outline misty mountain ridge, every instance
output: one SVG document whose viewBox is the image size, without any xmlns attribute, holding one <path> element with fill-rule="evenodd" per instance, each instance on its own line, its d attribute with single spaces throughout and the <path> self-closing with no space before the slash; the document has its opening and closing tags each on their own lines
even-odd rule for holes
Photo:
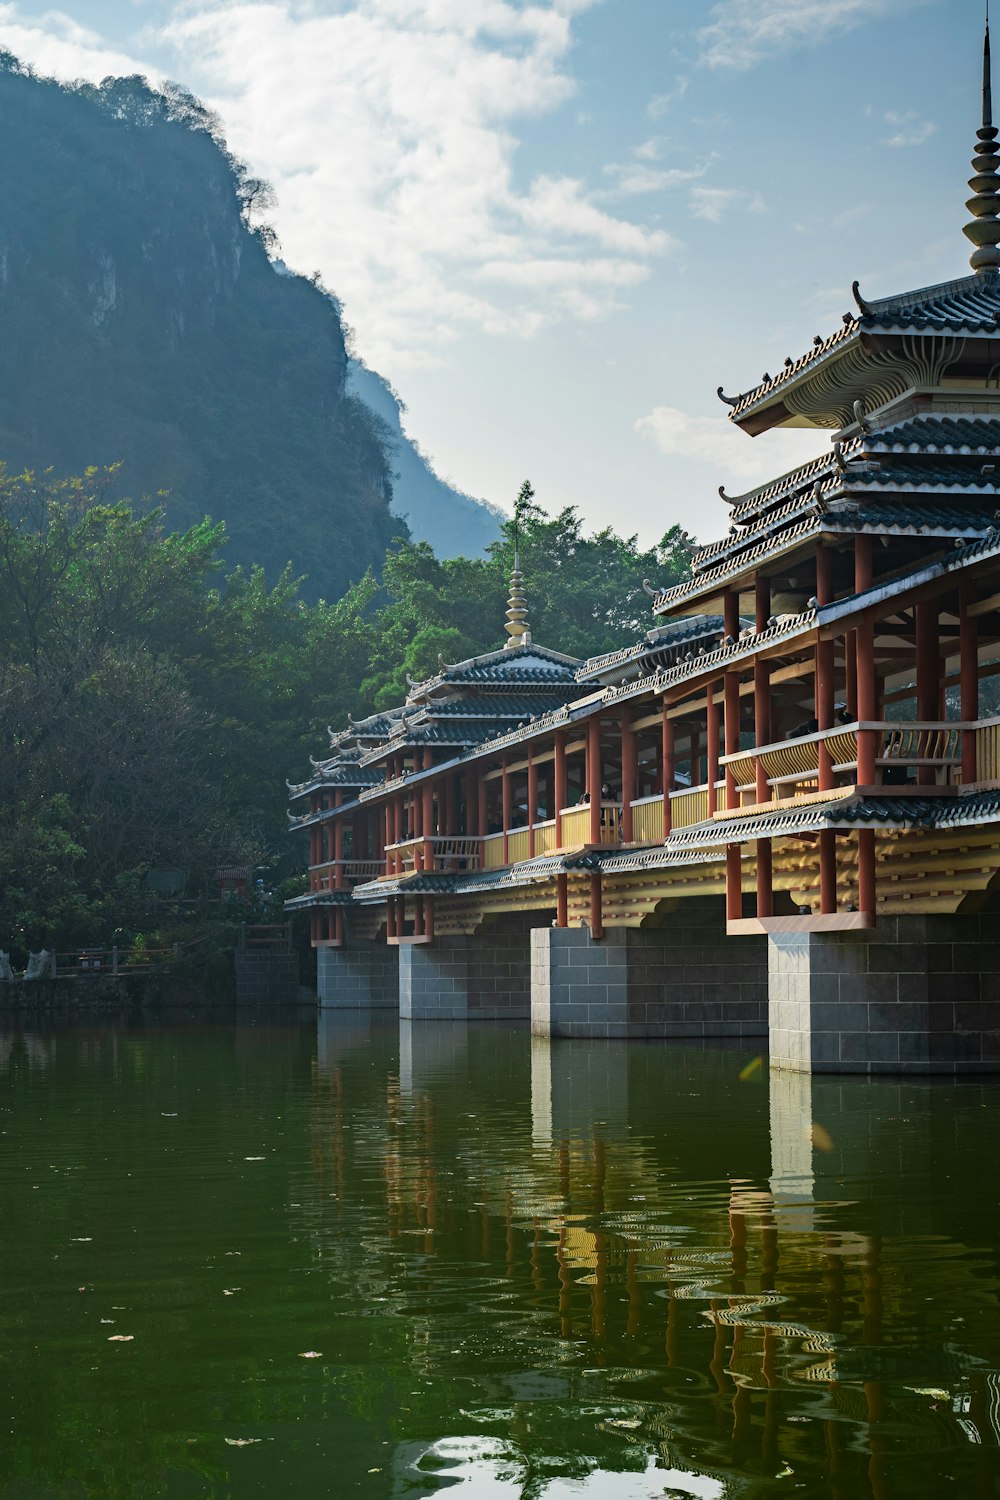
<svg viewBox="0 0 1000 1500">
<path fill-rule="evenodd" d="M 265 187 L 226 151 L 216 119 L 183 89 L 154 90 L 140 77 L 69 86 L 36 77 L 8 55 L 0 56 L 0 339 L 0 456 L 11 470 L 52 468 L 60 474 L 121 462 L 116 492 L 163 503 L 169 528 L 183 528 L 209 514 L 227 524 L 230 562 L 263 564 L 272 579 L 287 562 L 308 578 L 307 594 L 336 597 L 369 567 L 379 571 L 387 546 L 407 529 L 449 554 L 480 551 L 498 532 L 495 513 L 438 480 L 403 432 L 398 404 L 386 382 L 349 361 L 338 301 L 314 280 L 277 270 L 272 232 L 248 223 Z"/>
</svg>

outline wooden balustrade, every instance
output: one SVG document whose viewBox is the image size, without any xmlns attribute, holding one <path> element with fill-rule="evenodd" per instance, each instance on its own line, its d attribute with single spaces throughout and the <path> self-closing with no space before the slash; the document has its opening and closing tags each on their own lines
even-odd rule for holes
<svg viewBox="0 0 1000 1500">
<path fill-rule="evenodd" d="M 976 726 L 976 778 L 978 782 L 1000 781 L 1000 718 L 982 722 Z"/>
<path fill-rule="evenodd" d="M 709 788 L 706 784 L 702 786 L 675 791 L 670 794 L 672 828 L 676 829 L 690 826 L 705 821 L 710 817 Z"/>
<path fill-rule="evenodd" d="M 632 802 L 632 825 L 633 842 L 638 844 L 663 842 L 664 836 L 664 806 L 662 794 L 640 799 Z"/>
</svg>

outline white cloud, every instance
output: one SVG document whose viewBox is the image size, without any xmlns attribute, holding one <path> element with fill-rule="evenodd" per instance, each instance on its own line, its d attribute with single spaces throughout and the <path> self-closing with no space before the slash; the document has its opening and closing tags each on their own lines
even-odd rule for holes
<svg viewBox="0 0 1000 1500">
<path fill-rule="evenodd" d="M 902 112 L 887 111 L 883 117 L 886 124 L 892 127 L 891 132 L 884 140 L 884 144 L 898 148 L 922 145 L 935 134 L 938 127 L 935 121 L 921 119 L 913 110 Z"/>
<path fill-rule="evenodd" d="M 308 272 L 318 267 L 342 300 L 366 359 L 392 370 L 433 362 L 466 330 L 527 337 L 559 318 L 594 318 L 618 305 L 613 298 L 646 277 L 651 262 L 675 244 L 669 233 L 607 210 L 585 181 L 556 172 L 521 185 L 516 176 L 519 136 L 527 122 L 572 103 L 577 87 L 569 69 L 574 17 L 601 0 L 348 0 L 322 10 L 310 0 L 197 0 L 176 10 L 166 26 L 144 33 L 144 47 L 221 115 L 230 147 L 278 189 L 276 220 L 286 262 Z M 110 72 L 158 71 L 102 46 L 98 36 L 55 13 L 26 21 L 15 6 L 0 4 L 0 43 L 55 76 L 99 78 Z"/>
<path fill-rule="evenodd" d="M 729 211 L 740 209 L 755 213 L 764 212 L 764 202 L 759 194 L 740 189 L 703 187 L 691 188 L 691 212 L 694 217 L 704 219 L 714 223 L 720 223 Z"/>
<path fill-rule="evenodd" d="M 746 70 L 772 54 L 805 44 L 812 45 L 921 0 L 720 0 L 712 9 L 712 21 L 698 32 L 701 63 L 710 67 Z"/>
<path fill-rule="evenodd" d="M 721 411 L 718 417 L 694 417 L 676 407 L 659 406 L 634 423 L 634 430 L 668 457 L 692 460 L 708 465 L 721 478 L 733 479 L 751 488 L 813 457 L 821 455 L 829 446 L 829 435 L 818 431 L 797 430 L 767 433 L 752 439 L 732 425 Z"/>
</svg>

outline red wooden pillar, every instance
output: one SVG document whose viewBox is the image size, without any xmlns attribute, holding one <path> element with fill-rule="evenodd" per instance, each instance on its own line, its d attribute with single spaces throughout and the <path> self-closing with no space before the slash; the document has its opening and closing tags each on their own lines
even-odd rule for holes
<svg viewBox="0 0 1000 1500">
<path fill-rule="evenodd" d="M 344 853 L 343 824 L 343 817 L 337 817 L 333 824 L 333 858 L 335 862 L 334 871 L 334 889 L 343 889 L 345 884 L 343 862 Z M 343 801 L 343 790 L 338 787 L 335 793 L 335 807 L 339 808 Z"/>
<path fill-rule="evenodd" d="M 334 913 L 334 940 L 339 946 L 343 946 L 345 933 L 345 927 L 344 910 L 341 908 L 337 908 Z"/>
<path fill-rule="evenodd" d="M 556 875 L 557 916 L 556 921 L 557 928 L 568 928 L 568 876 L 564 873 Z"/>
<path fill-rule="evenodd" d="M 422 833 L 424 841 L 422 866 L 424 870 L 432 870 L 434 866 L 434 850 L 432 840 L 435 832 L 434 813 L 434 800 L 435 790 L 433 781 L 429 778 L 423 782 L 421 790 L 421 813 Z M 433 753 L 429 747 L 424 750 L 423 760 L 425 771 L 431 770 L 433 762 Z"/>
<path fill-rule="evenodd" d="M 875 829 L 862 827 L 859 831 L 858 838 L 858 910 L 875 916 L 876 908 Z"/>
<path fill-rule="evenodd" d="M 754 663 L 754 725 L 755 743 L 758 747 L 770 744 L 771 732 L 770 665 L 765 660 L 757 658 Z M 758 757 L 755 763 L 756 775 L 755 797 L 758 803 L 764 803 L 770 799 L 766 768 Z"/>
<path fill-rule="evenodd" d="M 874 699 L 873 628 L 869 627 L 868 641 L 863 647 L 857 628 L 848 633 L 847 640 L 848 659 L 847 680 L 848 709 L 853 719 L 859 720 L 867 716 L 862 711 L 862 698 L 868 701 L 872 711 L 867 717 L 874 718 Z M 854 589 L 855 595 L 864 594 L 873 584 L 873 540 L 871 535 L 859 535 L 855 536 Z M 863 693 L 860 684 L 863 657 L 871 665 L 871 681 Z M 874 780 L 874 737 L 870 734 L 865 738 L 871 754 L 866 751 L 866 758 L 872 758 L 871 776 Z M 862 780 L 859 765 L 858 782 L 864 784 L 872 784 Z"/>
<path fill-rule="evenodd" d="M 756 842 L 756 909 L 758 917 L 769 917 L 773 915 L 773 874 L 772 841 L 768 838 L 758 838 Z"/>
<path fill-rule="evenodd" d="M 424 934 L 429 940 L 433 940 L 434 934 L 434 898 L 431 896 L 424 896 L 422 900 L 424 920 Z"/>
<path fill-rule="evenodd" d="M 853 723 L 857 718 L 857 662 L 856 631 L 848 631 L 844 637 L 845 673 L 845 697 L 848 716 Z"/>
<path fill-rule="evenodd" d="M 637 763 L 637 737 L 632 725 L 632 713 L 631 706 L 625 706 L 623 710 L 621 732 L 622 792 L 622 841 L 630 844 L 633 840 L 633 816 L 632 803 L 636 798 L 638 768 Z"/>
<path fill-rule="evenodd" d="M 739 595 L 733 590 L 726 590 L 723 596 L 724 624 L 725 635 L 738 639 L 740 631 L 739 604 Z"/>
<path fill-rule="evenodd" d="M 726 911 L 727 921 L 739 920 L 742 916 L 742 852 L 740 844 L 731 844 L 726 846 Z"/>
<path fill-rule="evenodd" d="M 836 847 L 835 841 L 836 835 L 832 829 L 822 829 L 819 834 L 820 900 L 820 910 L 822 914 L 831 914 L 837 911 Z"/>
<path fill-rule="evenodd" d="M 717 810 L 717 796 L 716 783 L 718 779 L 719 759 L 719 712 L 713 684 L 709 684 L 706 691 L 707 697 L 706 722 L 706 776 L 708 788 L 708 807 L 710 816 Z"/>
<path fill-rule="evenodd" d="M 674 790 L 676 773 L 675 766 L 675 740 L 674 721 L 668 717 L 666 704 L 662 712 L 661 730 L 662 764 L 663 819 L 664 837 L 669 837 L 672 830 L 672 806 L 669 794 Z"/>
<path fill-rule="evenodd" d="M 766 629 L 768 620 L 770 616 L 770 581 L 762 576 L 758 576 L 755 581 L 755 629 L 759 633 Z"/>
<path fill-rule="evenodd" d="M 394 939 L 399 935 L 397 929 L 397 920 L 395 898 L 390 897 L 387 902 L 386 915 L 386 933 L 387 939 Z"/>
<path fill-rule="evenodd" d="M 590 877 L 590 919 L 591 935 L 595 940 L 603 938 L 604 934 L 603 921 L 601 877 L 599 872 L 593 872 Z"/>
<path fill-rule="evenodd" d="M 934 601 L 924 601 L 915 606 L 916 642 L 916 676 L 917 720 L 936 721 L 940 713 L 940 668 L 938 604 Z M 932 785 L 935 779 L 935 767 L 919 766 L 917 779 L 919 785 Z"/>
<path fill-rule="evenodd" d="M 962 579 L 959 595 L 960 716 L 963 721 L 974 722 L 979 719 L 978 684 L 978 634 L 977 617 L 970 615 L 969 610 L 975 599 L 975 587 L 970 579 Z M 975 730 L 963 730 L 962 735 L 962 760 L 961 777 L 964 784 L 974 783 L 977 778 L 977 750 Z"/>
<path fill-rule="evenodd" d="M 815 649 L 815 716 L 819 730 L 832 729 L 834 721 L 834 644 L 832 640 L 818 640 Z M 819 790 L 828 790 L 834 787 L 834 778 L 832 757 L 826 741 L 821 741 L 818 748 Z"/>
<path fill-rule="evenodd" d="M 444 835 L 453 837 L 458 834 L 457 813 L 456 778 L 454 773 L 450 773 L 445 777 L 444 826 L 440 830 Z"/>
<path fill-rule="evenodd" d="M 478 837 L 483 838 L 489 833 L 488 820 L 488 784 L 483 773 L 479 770 L 476 774 L 476 795 L 478 832 Z"/>
<path fill-rule="evenodd" d="M 727 757 L 738 752 L 740 736 L 740 717 L 739 674 L 733 671 L 724 673 L 724 727 L 725 753 Z M 738 792 L 733 767 L 727 763 L 725 770 L 725 805 L 728 810 L 738 807 Z"/>
<path fill-rule="evenodd" d="M 857 647 L 857 713 L 860 723 L 878 721 L 878 713 L 874 647 L 875 622 L 867 616 L 859 622 L 855 632 Z M 876 762 L 880 730 L 862 730 L 858 733 L 858 754 L 857 781 L 860 786 L 869 787 L 875 785 L 877 773 Z"/>
<path fill-rule="evenodd" d="M 586 773 L 590 812 L 589 843 L 596 845 L 601 843 L 601 787 L 602 783 L 601 748 L 601 726 L 599 717 L 595 715 L 588 720 L 587 731 Z"/>
<path fill-rule="evenodd" d="M 567 797 L 566 732 L 558 729 L 554 736 L 554 787 L 555 847 L 562 848 L 562 813 L 566 805 Z"/>
<path fill-rule="evenodd" d="M 512 787 L 506 756 L 502 762 L 501 789 L 502 862 L 505 866 L 509 861 L 509 836 L 512 813 Z"/>
<path fill-rule="evenodd" d="M 529 858 L 534 858 L 536 850 L 536 843 L 535 824 L 537 819 L 538 797 L 538 770 L 534 758 L 534 746 L 528 748 L 527 785 L 527 802 Z"/>
</svg>

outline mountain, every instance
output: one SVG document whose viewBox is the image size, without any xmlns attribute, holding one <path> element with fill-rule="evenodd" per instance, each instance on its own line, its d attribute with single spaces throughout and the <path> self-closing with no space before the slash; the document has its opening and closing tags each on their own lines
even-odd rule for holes
<svg viewBox="0 0 1000 1500">
<path fill-rule="evenodd" d="M 353 358 L 348 365 L 348 388 L 385 423 L 393 478 L 393 509 L 406 520 L 414 540 L 428 541 L 439 557 L 478 555 L 499 536 L 500 513 L 486 502 L 477 500 L 443 481 L 405 429 L 403 418 L 406 407 L 386 379 Z"/>
<path fill-rule="evenodd" d="M 287 562 L 308 577 L 307 594 L 336 597 L 369 566 L 379 570 L 387 545 L 407 528 L 393 512 L 393 468 L 404 466 L 391 427 L 351 390 L 340 306 L 324 287 L 306 278 L 277 273 L 270 234 L 247 223 L 265 188 L 227 152 L 215 118 L 181 89 L 157 92 L 139 77 L 69 87 L 36 77 L 8 55 L 0 57 L 0 442 L 0 458 L 10 467 L 79 472 L 89 465 L 122 464 L 111 493 L 162 502 L 172 529 L 210 515 L 228 523 L 231 562 L 263 563 L 272 579 Z M 409 500 L 401 478 L 399 499 L 421 531 L 423 501 Z M 474 530 L 482 509 L 468 500 Z"/>
</svg>

